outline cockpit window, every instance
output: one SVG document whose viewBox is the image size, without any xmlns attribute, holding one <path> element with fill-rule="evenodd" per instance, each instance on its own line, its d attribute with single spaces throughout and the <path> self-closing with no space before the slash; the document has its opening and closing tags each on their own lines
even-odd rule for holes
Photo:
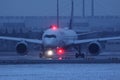
<svg viewBox="0 0 120 80">
<path fill-rule="evenodd" d="M 43 37 L 50 38 L 56 38 L 56 35 L 46 35 Z"/>
</svg>

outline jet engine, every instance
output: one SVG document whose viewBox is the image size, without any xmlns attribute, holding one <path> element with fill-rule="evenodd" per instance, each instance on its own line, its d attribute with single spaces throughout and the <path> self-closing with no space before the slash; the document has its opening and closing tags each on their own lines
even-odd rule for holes
<svg viewBox="0 0 120 80">
<path fill-rule="evenodd" d="M 91 55 L 96 56 L 100 54 L 102 47 L 100 43 L 98 42 L 91 42 L 88 46 L 88 51 Z"/>
<path fill-rule="evenodd" d="M 18 42 L 16 46 L 16 52 L 21 55 L 27 55 L 28 47 L 27 43 L 23 41 L 19 42 Z"/>
</svg>

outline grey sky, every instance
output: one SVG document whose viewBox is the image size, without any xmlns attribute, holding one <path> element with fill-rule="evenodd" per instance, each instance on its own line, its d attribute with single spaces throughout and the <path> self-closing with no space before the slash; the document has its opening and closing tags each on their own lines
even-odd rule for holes
<svg viewBox="0 0 120 80">
<path fill-rule="evenodd" d="M 56 16 L 56 0 L 0 0 L 0 16 Z M 110 15 L 119 15 L 120 17 L 120 0 L 95 0 L 95 15 L 105 15 L 103 16 Z M 63 16 L 69 16 L 70 14 L 70 12 L 71 0 L 59 0 L 60 2 L 60 15 Z M 82 14 L 82 0 L 74 0 L 75 4 L 75 15 L 77 16 L 81 16 Z M 90 14 L 91 12 L 91 8 L 90 8 L 91 3 L 90 1 L 92 0 L 85 0 L 86 4 L 85 3 L 86 9 L 86 15 L 92 15 Z"/>
</svg>

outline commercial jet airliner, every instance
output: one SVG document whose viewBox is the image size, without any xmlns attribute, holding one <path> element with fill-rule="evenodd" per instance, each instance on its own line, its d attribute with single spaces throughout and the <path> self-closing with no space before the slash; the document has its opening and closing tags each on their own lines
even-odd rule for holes
<svg viewBox="0 0 120 80">
<path fill-rule="evenodd" d="M 42 38 L 41 40 L 35 39 L 30 39 L 20 38 L 12 37 L 0 36 L 0 39 L 5 40 L 18 41 L 17 45 L 16 46 L 16 52 L 21 55 L 27 55 L 28 47 L 28 42 L 31 43 L 33 43 L 41 45 L 42 49 L 42 51 L 40 51 L 40 57 L 43 58 L 43 57 L 46 58 L 52 58 L 56 55 L 60 58 L 58 59 L 62 59 L 62 55 L 64 55 L 67 50 L 72 47 L 73 48 L 77 51 L 74 54 L 76 58 L 83 57 L 83 58 L 87 55 L 89 54 L 92 55 L 96 56 L 100 54 L 104 47 L 104 44 L 103 43 L 108 40 L 111 40 L 120 39 L 120 36 L 114 37 L 98 38 L 90 39 L 86 39 L 82 40 L 84 39 L 78 40 L 79 33 L 78 35 L 74 30 L 72 30 L 73 25 L 72 27 L 73 17 L 73 0 L 72 2 L 72 12 L 71 16 L 70 25 L 68 28 L 61 28 L 57 25 L 54 25 L 56 24 L 50 26 L 48 30 L 44 31 L 44 35 L 43 33 Z M 83 47 L 86 52 L 87 53 L 82 53 Z"/>
</svg>

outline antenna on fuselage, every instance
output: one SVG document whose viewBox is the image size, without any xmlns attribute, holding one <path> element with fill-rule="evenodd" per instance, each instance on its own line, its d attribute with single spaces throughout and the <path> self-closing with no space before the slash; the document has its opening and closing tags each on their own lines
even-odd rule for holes
<svg viewBox="0 0 120 80">
<path fill-rule="evenodd" d="M 59 0 L 57 0 L 57 26 L 59 29 Z"/>
<path fill-rule="evenodd" d="M 72 29 L 73 23 L 74 10 L 74 4 L 73 0 L 71 0 L 71 15 L 70 20 L 69 29 Z"/>
</svg>

